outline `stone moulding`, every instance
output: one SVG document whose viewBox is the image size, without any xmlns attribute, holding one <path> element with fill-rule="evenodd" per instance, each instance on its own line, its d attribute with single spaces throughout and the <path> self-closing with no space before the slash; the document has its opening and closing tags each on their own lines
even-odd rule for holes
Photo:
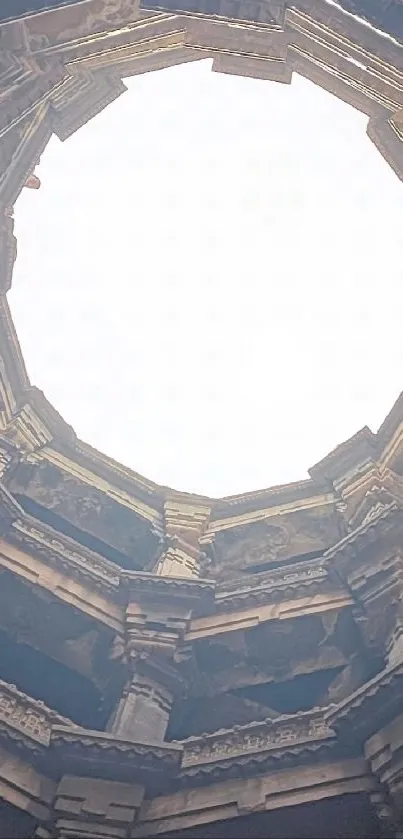
<svg viewBox="0 0 403 839">
<path fill-rule="evenodd" d="M 10 541 L 50 564 L 60 568 L 73 576 L 88 582 L 96 589 L 106 592 L 108 596 L 115 600 L 119 586 L 119 576 L 121 569 L 94 552 L 84 548 L 66 536 L 61 536 L 24 513 L 24 518 L 19 519 L 13 523 L 8 535 Z"/>
<path fill-rule="evenodd" d="M 215 601 L 217 610 L 224 612 L 255 604 L 278 603 L 290 597 L 295 598 L 318 593 L 328 588 L 335 589 L 334 582 L 329 579 L 328 569 L 324 559 L 307 561 L 300 564 L 290 565 L 285 568 L 277 568 L 259 576 L 259 579 L 248 577 L 231 584 L 218 586 L 216 592 Z"/>
<path fill-rule="evenodd" d="M 132 597 L 139 596 L 146 599 L 175 598 L 179 598 L 185 602 L 188 601 L 191 605 L 195 600 L 197 601 L 202 597 L 209 599 L 213 597 L 215 585 L 214 581 L 200 578 L 194 578 L 166 576 L 161 576 L 146 572 L 122 571 L 120 577 L 122 587 L 128 591 Z"/>
</svg>

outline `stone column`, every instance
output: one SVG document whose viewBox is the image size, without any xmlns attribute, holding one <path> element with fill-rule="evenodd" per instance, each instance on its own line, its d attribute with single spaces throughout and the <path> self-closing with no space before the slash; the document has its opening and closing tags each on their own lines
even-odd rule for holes
<svg viewBox="0 0 403 839">
<path fill-rule="evenodd" d="M 160 742 L 164 741 L 173 701 L 184 690 L 184 681 L 176 669 L 168 662 L 149 655 L 145 654 L 132 657 L 133 676 L 126 686 L 108 726 L 108 730 L 117 737 L 139 743 L 144 742 Z"/>
<path fill-rule="evenodd" d="M 200 546 L 200 540 L 207 525 L 210 514 L 210 505 L 199 503 L 193 503 L 179 495 L 172 494 L 165 502 L 164 513 L 167 548 L 161 557 L 155 570 L 158 575 L 177 577 L 197 578 L 203 575 L 203 568 L 205 556 Z"/>
<path fill-rule="evenodd" d="M 130 670 L 130 678 L 109 722 L 108 729 L 114 736 L 136 742 L 164 742 L 173 701 L 185 690 L 185 680 L 178 665 L 178 652 L 183 647 L 194 607 L 202 600 L 213 596 L 214 583 L 194 578 L 178 578 L 148 573 L 124 571 L 120 577 L 126 603 L 126 656 Z"/>
<path fill-rule="evenodd" d="M 43 827 L 55 839 L 129 839 L 144 795 L 162 794 L 180 767 L 183 752 L 180 745 L 164 741 L 173 702 L 185 685 L 177 664 L 178 654 L 184 644 L 193 608 L 203 600 L 213 598 L 214 584 L 205 580 L 161 576 L 157 574 L 125 571 L 121 575 L 122 595 L 126 604 L 125 656 L 129 668 L 130 678 L 110 720 L 107 733 L 54 726 L 51 733 L 50 756 L 61 778 L 56 794 L 49 823 Z"/>
</svg>

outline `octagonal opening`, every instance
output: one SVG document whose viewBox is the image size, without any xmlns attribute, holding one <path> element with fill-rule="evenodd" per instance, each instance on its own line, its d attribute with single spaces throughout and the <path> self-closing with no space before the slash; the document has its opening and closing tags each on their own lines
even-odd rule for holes
<svg viewBox="0 0 403 839">
<path fill-rule="evenodd" d="M 308 466 L 366 423 L 377 427 L 400 388 L 400 320 L 403 205 L 400 182 L 364 135 L 366 117 L 298 76 L 290 87 L 211 73 L 208 61 L 141 76 L 127 82 L 130 90 L 64 144 L 52 139 L 38 169 L 43 184 L 39 192 L 24 191 L 15 210 L 19 248 L 10 303 L 30 376 L 83 440 L 159 483 L 216 496 L 304 478 Z"/>
</svg>

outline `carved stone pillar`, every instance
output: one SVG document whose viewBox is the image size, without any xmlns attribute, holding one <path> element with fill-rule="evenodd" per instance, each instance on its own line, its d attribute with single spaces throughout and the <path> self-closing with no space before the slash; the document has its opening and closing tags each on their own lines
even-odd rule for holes
<svg viewBox="0 0 403 839">
<path fill-rule="evenodd" d="M 132 678 L 126 687 L 108 726 L 108 730 L 117 737 L 137 742 L 160 742 L 164 740 L 174 699 L 184 690 L 184 682 L 176 669 L 163 660 L 145 654 L 133 659 L 134 673 Z"/>
<path fill-rule="evenodd" d="M 165 530 L 167 538 L 167 549 L 159 561 L 155 572 L 160 575 L 176 577 L 201 577 L 201 568 L 204 555 L 200 547 L 200 540 L 209 518 L 211 506 L 204 504 L 191 503 L 180 496 L 172 496 L 165 501 Z"/>
<path fill-rule="evenodd" d="M 213 583 L 197 579 L 167 577 L 149 573 L 125 572 L 120 576 L 126 602 L 126 654 L 132 674 L 108 727 L 115 736 L 128 738 L 134 742 L 163 742 L 165 735 L 174 698 L 183 693 L 185 682 L 178 668 L 178 650 L 183 647 L 193 609 L 199 605 L 201 600 L 211 598 L 213 594 Z"/>
<path fill-rule="evenodd" d="M 180 768 L 183 750 L 179 745 L 164 742 L 173 699 L 183 689 L 184 681 L 179 672 L 176 659 L 179 649 L 183 646 L 193 609 L 199 606 L 201 599 L 213 597 L 213 583 L 197 579 L 165 577 L 149 573 L 123 572 L 121 576 L 122 594 L 126 607 L 126 628 L 125 651 L 130 673 L 130 679 L 111 719 L 108 733 L 56 726 L 52 729 L 49 754 L 59 780 L 50 820 L 41 829 L 56 839 L 129 839 L 145 793 L 149 796 L 163 794 Z"/>
</svg>

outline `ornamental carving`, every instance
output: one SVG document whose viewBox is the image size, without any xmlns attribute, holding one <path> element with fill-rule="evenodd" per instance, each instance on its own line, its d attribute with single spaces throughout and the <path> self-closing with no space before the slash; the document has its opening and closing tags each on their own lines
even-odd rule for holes
<svg viewBox="0 0 403 839">
<path fill-rule="evenodd" d="M 221 610 L 227 611 L 244 607 L 247 603 L 262 604 L 273 602 L 278 603 L 290 597 L 294 598 L 303 597 L 324 591 L 331 590 L 340 586 L 338 581 L 330 577 L 325 560 L 319 559 L 304 562 L 297 565 L 287 566 L 287 570 L 280 568 L 274 568 L 257 576 L 247 576 L 242 582 L 238 579 L 234 582 L 225 582 L 219 586 L 216 596 L 216 600 Z"/>
<path fill-rule="evenodd" d="M 284 560 L 323 553 L 331 545 L 340 540 L 340 528 L 339 517 L 330 506 L 326 508 L 312 511 L 298 511 L 242 525 L 220 530 L 215 534 L 212 551 L 215 560 L 210 573 L 220 579 L 229 579 L 235 569 L 247 573 L 249 567 L 255 571 L 272 563 Z"/>
<path fill-rule="evenodd" d="M 301 714 L 294 717 L 283 717 L 273 720 L 241 726 L 225 731 L 219 731 L 214 734 L 198 738 L 190 738 L 182 743 L 184 750 L 183 768 L 199 764 L 208 763 L 247 754 L 251 755 L 259 752 L 286 748 L 299 745 L 304 743 L 330 739 L 335 736 L 329 725 L 324 719 L 323 714 L 315 716 Z"/>
<path fill-rule="evenodd" d="M 43 463 L 35 466 L 19 465 L 10 479 L 10 489 L 13 493 L 27 498 L 59 517 L 66 520 L 81 531 L 88 533 L 97 540 L 94 551 L 103 552 L 108 559 L 113 559 L 114 550 L 124 554 L 133 568 L 141 568 L 153 560 L 159 545 L 159 537 L 150 523 L 135 511 L 109 497 L 106 493 L 67 474 L 50 464 Z M 107 546 L 113 550 L 108 553 Z M 58 527 L 57 521 L 53 526 Z"/>
<path fill-rule="evenodd" d="M 96 554 L 83 548 L 79 553 L 78 546 L 66 537 L 65 541 L 53 538 L 46 530 L 30 524 L 28 519 L 22 518 L 16 522 L 10 534 L 10 538 L 24 549 L 48 563 L 58 566 L 73 575 L 91 580 L 91 584 L 97 588 L 106 589 L 111 593 L 117 590 L 119 583 L 119 568 Z"/>
<path fill-rule="evenodd" d="M 214 544 L 214 550 L 218 565 L 224 574 L 228 568 L 227 575 L 230 569 L 239 568 L 246 569 L 250 566 L 263 565 L 276 559 L 289 541 L 289 536 L 286 529 L 279 525 L 269 524 L 265 521 L 232 529 L 217 534 Z"/>
<path fill-rule="evenodd" d="M 5 724 L 38 742 L 47 745 L 50 740 L 51 729 L 54 724 L 74 726 L 70 721 L 46 707 L 43 703 L 34 700 L 19 691 L 13 686 L 0 681 L 0 725 Z"/>
</svg>

